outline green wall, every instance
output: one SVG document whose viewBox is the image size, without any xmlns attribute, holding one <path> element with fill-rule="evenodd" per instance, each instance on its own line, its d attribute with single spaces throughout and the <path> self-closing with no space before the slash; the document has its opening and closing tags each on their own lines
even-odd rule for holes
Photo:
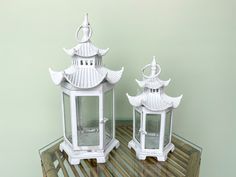
<svg viewBox="0 0 236 177">
<path fill-rule="evenodd" d="M 167 93 L 172 96 L 184 95 L 181 105 L 175 112 L 174 131 L 184 137 L 203 147 L 201 170 L 201 177 L 235 177 L 236 121 L 235 100 L 236 72 L 235 68 L 236 26 L 236 2 L 228 0 L 135 0 L 121 0 L 117 1 L 105 0 L 100 1 L 58 0 L 1 0 L 0 5 L 0 64 L 1 68 L 0 125 L 1 151 L 0 166 L 1 176 L 8 177 L 19 176 L 24 177 L 41 176 L 40 161 L 37 150 L 62 135 L 59 89 L 53 85 L 48 72 L 48 67 L 59 70 L 67 67 L 70 63 L 70 58 L 62 51 L 63 47 L 69 48 L 75 45 L 74 33 L 77 27 L 82 21 L 84 13 L 88 12 L 90 21 L 94 30 L 93 41 L 96 45 L 102 48 L 110 47 L 110 51 L 104 59 L 107 67 L 114 69 L 125 67 L 124 76 L 117 86 L 116 92 L 117 100 L 117 118 L 122 119 L 131 119 L 131 108 L 124 93 L 136 94 L 138 86 L 133 79 L 140 77 L 140 68 L 151 61 L 152 56 L 156 55 L 162 68 L 161 79 L 172 78 L 171 83 L 167 89 Z"/>
</svg>

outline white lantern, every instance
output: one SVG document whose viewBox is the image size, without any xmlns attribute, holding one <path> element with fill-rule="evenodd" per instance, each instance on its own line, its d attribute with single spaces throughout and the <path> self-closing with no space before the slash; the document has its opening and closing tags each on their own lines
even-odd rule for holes
<svg viewBox="0 0 236 177">
<path fill-rule="evenodd" d="M 88 20 L 88 16 L 86 15 L 83 23 L 76 32 L 76 37 L 80 43 L 71 49 L 63 49 L 67 54 L 72 57 L 72 65 L 68 68 L 60 72 L 56 72 L 49 69 L 53 82 L 57 85 L 61 85 L 61 94 L 62 104 L 63 120 L 64 140 L 60 145 L 60 149 L 68 154 L 70 164 L 79 164 L 82 159 L 97 159 L 97 163 L 103 163 L 107 160 L 109 152 L 114 148 L 119 146 L 119 141 L 115 139 L 115 107 L 114 86 L 120 79 L 123 72 L 123 68 L 119 71 L 112 71 L 103 66 L 103 62 L 102 58 L 108 51 L 108 49 L 100 49 L 94 46 L 90 40 L 92 34 L 92 30 Z M 81 41 L 78 36 L 81 29 L 83 34 Z"/>
<path fill-rule="evenodd" d="M 152 156 L 156 157 L 160 161 L 165 161 L 169 152 L 174 150 L 174 146 L 171 142 L 172 127 L 173 113 L 173 108 L 177 107 L 181 101 L 182 95 L 175 98 L 167 96 L 164 92 L 164 88 L 169 84 L 170 80 L 166 81 L 161 81 L 158 77 L 161 71 L 160 67 L 157 63 L 154 56 L 152 63 L 147 65 L 142 69 L 143 75 L 143 81 L 136 80 L 139 86 L 144 89 L 142 93 L 134 97 L 127 95 L 130 103 L 133 107 L 133 139 L 129 142 L 128 147 L 132 148 L 136 151 L 136 155 L 138 159 L 143 160 L 148 156 Z M 147 71 L 147 69 L 151 69 L 150 75 L 145 74 Z"/>
</svg>

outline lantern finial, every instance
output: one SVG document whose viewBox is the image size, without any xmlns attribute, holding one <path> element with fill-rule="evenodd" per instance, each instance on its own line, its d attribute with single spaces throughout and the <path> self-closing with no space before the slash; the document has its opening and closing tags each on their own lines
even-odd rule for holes
<svg viewBox="0 0 236 177">
<path fill-rule="evenodd" d="M 84 17 L 84 20 L 82 24 L 78 28 L 76 31 L 76 35 L 75 35 L 77 39 L 78 39 L 80 43 L 84 43 L 89 41 L 92 35 L 92 30 L 90 24 L 88 20 L 88 14 L 86 13 Z M 83 34 L 82 38 L 80 41 L 79 36 L 79 31 L 82 30 Z"/>
<path fill-rule="evenodd" d="M 90 25 L 88 21 L 88 13 L 86 13 L 84 17 L 84 20 L 81 26 L 82 28 L 83 36 L 81 41 L 79 42 L 86 42 L 90 39 L 92 30 L 91 29 Z"/>
<path fill-rule="evenodd" d="M 154 76 L 157 72 L 157 68 L 156 59 L 154 55 L 153 58 L 151 65 L 151 76 Z"/>
<path fill-rule="evenodd" d="M 147 79 L 151 79 L 155 78 L 160 74 L 161 70 L 160 65 L 156 63 L 156 58 L 157 57 L 153 56 L 153 59 L 151 63 L 146 65 L 146 66 L 142 68 L 143 77 Z M 148 68 L 152 69 L 151 70 L 151 73 L 148 75 L 146 75 L 144 71 Z"/>
<path fill-rule="evenodd" d="M 82 27 L 85 28 L 87 27 L 88 28 L 90 24 L 89 25 L 88 18 L 88 13 L 86 13 L 84 17 L 84 20 L 82 24 Z"/>
</svg>

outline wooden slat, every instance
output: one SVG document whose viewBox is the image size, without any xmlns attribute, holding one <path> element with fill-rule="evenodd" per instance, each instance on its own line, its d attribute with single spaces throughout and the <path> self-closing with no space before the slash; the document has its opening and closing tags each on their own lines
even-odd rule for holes
<svg viewBox="0 0 236 177">
<path fill-rule="evenodd" d="M 74 165 L 70 165 L 70 167 L 75 177 L 79 177 L 80 176 Z M 67 161 L 68 163 L 70 162 L 68 161 Z"/>
<path fill-rule="evenodd" d="M 42 162 L 41 163 L 42 170 L 43 176 L 44 177 L 46 177 L 46 174 L 45 169 Z"/>
<path fill-rule="evenodd" d="M 46 151 L 42 153 L 41 158 L 43 166 L 43 169 L 45 173 L 44 175 L 47 177 L 58 177 L 57 172 L 53 163 L 53 161 L 52 154 L 47 151 Z"/>
<path fill-rule="evenodd" d="M 69 177 L 68 173 L 64 164 L 58 152 L 56 151 L 55 153 L 56 157 L 59 162 L 60 166 L 64 176 L 67 177 Z"/>
<path fill-rule="evenodd" d="M 90 176 L 86 171 L 83 165 L 83 163 L 82 161 L 80 165 L 78 165 L 80 170 L 85 177 L 89 177 Z"/>
<path fill-rule="evenodd" d="M 201 152 L 198 151 L 194 152 L 192 155 L 191 153 L 191 158 L 188 165 L 187 170 L 187 176 L 198 177 L 199 175 L 200 159 L 200 153 Z"/>
<path fill-rule="evenodd" d="M 100 168 L 103 173 L 105 177 L 111 177 L 112 175 L 109 171 L 104 164 L 99 164 L 98 167 L 99 165 L 99 170 Z"/>
<path fill-rule="evenodd" d="M 172 137 L 172 141 L 175 146 L 174 152 L 168 154 L 168 159 L 164 162 L 158 162 L 157 158 L 151 157 L 147 157 L 146 160 L 141 160 L 141 161 L 136 158 L 136 154 L 134 150 L 128 148 L 128 143 L 132 138 L 132 125 L 121 125 L 116 130 L 116 137 L 120 142 L 120 147 L 109 154 L 109 158 L 107 162 L 103 164 L 97 164 L 95 159 L 89 160 L 82 160 L 80 164 L 76 166 L 70 165 L 71 170 L 75 177 L 79 177 L 81 173 L 85 177 L 91 177 L 89 176 L 98 177 L 151 177 L 155 176 L 160 177 L 198 177 L 199 175 L 200 158 L 201 154 L 198 150 L 186 143 L 176 137 Z M 58 177 L 57 173 L 59 169 L 61 169 L 65 177 L 69 177 L 67 170 L 64 163 L 68 163 L 68 158 L 66 154 L 59 151 L 59 143 L 42 153 L 41 157 L 43 166 L 43 172 L 45 177 Z M 59 161 L 56 168 L 53 161 Z M 66 162 L 62 162 L 65 160 L 66 158 Z"/>
<path fill-rule="evenodd" d="M 90 176 L 93 177 L 98 177 L 97 171 L 96 170 L 96 166 L 95 168 L 89 160 L 84 160 L 85 164 L 87 165 L 90 170 Z"/>
<path fill-rule="evenodd" d="M 188 161 L 189 161 L 189 157 L 187 158 L 182 156 L 180 150 L 179 149 L 175 147 L 175 149 L 173 153 L 172 154 L 178 159 L 187 165 Z"/>
<path fill-rule="evenodd" d="M 125 143 L 125 147 L 124 145 L 122 141 L 123 147 L 122 144 L 119 148 L 121 153 L 122 152 L 124 154 L 126 154 L 126 158 L 128 158 L 130 163 L 129 163 L 131 167 L 132 165 L 135 171 L 136 169 L 136 171 L 139 175 L 140 176 L 146 176 L 143 174 L 144 172 L 145 171 L 148 169 L 144 169 L 142 165 L 142 162 L 141 164 L 139 160 L 138 162 L 138 158 L 137 160 L 134 152 L 132 153 L 128 153 L 126 152 L 130 150 L 128 148 Z"/>
<path fill-rule="evenodd" d="M 128 175 L 128 176 L 132 176 L 134 173 L 129 167 L 129 166 L 126 161 L 122 158 L 123 157 L 119 155 L 119 153 L 112 151 L 110 154 L 109 158 L 112 158 L 110 159 L 116 161 L 117 165 L 118 163 L 119 165 Z"/>
</svg>

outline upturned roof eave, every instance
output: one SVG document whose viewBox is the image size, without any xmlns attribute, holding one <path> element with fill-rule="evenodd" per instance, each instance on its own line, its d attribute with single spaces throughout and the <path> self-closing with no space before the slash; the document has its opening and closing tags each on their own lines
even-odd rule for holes
<svg viewBox="0 0 236 177">
<path fill-rule="evenodd" d="M 174 109 L 178 107 L 182 98 L 182 95 L 178 97 L 172 97 L 168 96 L 165 94 L 164 93 L 161 97 L 162 102 L 165 103 L 164 106 L 159 107 L 155 105 L 150 105 L 146 102 L 148 98 L 146 97 L 145 96 L 143 92 L 142 94 L 135 96 L 131 96 L 127 94 L 126 94 L 128 98 L 130 104 L 135 107 L 143 106 L 147 109 L 151 111 L 163 111 L 167 110 L 171 108 L 175 108 Z"/>
<path fill-rule="evenodd" d="M 65 80 L 69 83 L 74 87 L 82 89 L 93 88 L 105 81 L 113 85 L 117 83 L 120 80 L 123 73 L 124 68 L 122 66 L 122 69 L 118 71 L 113 71 L 104 67 L 94 68 L 77 68 L 73 66 L 72 66 L 62 71 L 57 72 L 50 69 L 49 70 L 50 74 L 53 81 L 55 85 L 59 85 Z M 88 78 L 88 75 L 93 76 L 93 78 Z"/>
<path fill-rule="evenodd" d="M 153 80 L 153 84 L 152 85 L 151 81 L 145 80 L 140 81 L 136 79 L 136 81 L 139 86 L 139 87 L 144 88 L 155 89 L 159 89 L 159 88 L 168 86 L 171 80 L 171 79 L 166 80 L 168 81 L 163 81 L 159 79 L 159 81 L 154 81 Z M 160 83 L 155 85 L 155 84 L 154 82 L 160 82 Z"/>
<path fill-rule="evenodd" d="M 72 57 L 77 56 L 87 58 L 92 57 L 98 55 L 98 56 L 102 56 L 106 55 L 109 50 L 109 48 L 103 49 L 98 48 L 95 46 L 89 41 L 89 42 L 84 43 L 80 43 L 74 47 L 70 49 L 67 49 L 63 48 L 64 52 L 68 55 Z M 87 50 L 85 49 L 84 48 L 88 48 Z M 83 49 L 80 48 L 84 47 Z"/>
</svg>

